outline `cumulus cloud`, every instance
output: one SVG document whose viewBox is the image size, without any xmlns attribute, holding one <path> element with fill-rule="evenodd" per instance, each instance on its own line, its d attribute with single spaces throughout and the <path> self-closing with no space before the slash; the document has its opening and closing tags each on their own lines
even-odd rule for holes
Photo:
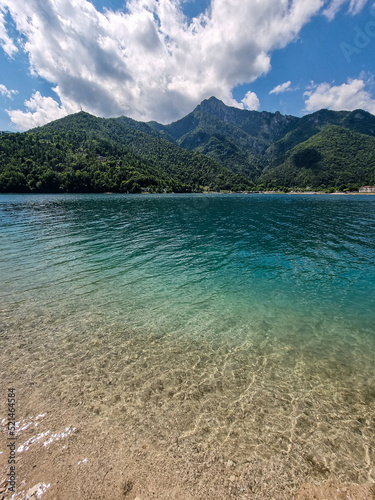
<svg viewBox="0 0 375 500">
<path fill-rule="evenodd" d="M 284 83 L 279 85 L 278 85 L 269 92 L 270 96 L 272 94 L 278 94 L 283 93 L 287 91 L 291 91 L 293 89 L 289 88 L 291 87 L 291 81 L 288 81 Z"/>
<path fill-rule="evenodd" d="M 260 104 L 259 100 L 257 96 L 254 92 L 250 91 L 249 91 L 241 101 L 244 107 L 244 109 L 251 110 L 258 110 L 260 106 Z"/>
<path fill-rule="evenodd" d="M 16 90 L 7 89 L 7 88 L 4 84 L 0 84 L 0 94 L 10 99 L 12 98 L 12 96 L 18 93 Z"/>
<path fill-rule="evenodd" d="M 317 85 L 313 84 L 304 94 L 305 98 L 305 107 L 306 111 L 311 112 L 324 108 L 334 110 L 347 110 L 351 111 L 357 109 L 364 109 L 375 115 L 375 100 L 366 88 L 366 82 L 361 79 L 349 79 L 347 83 L 335 86 L 327 83 L 322 83 Z"/>
<path fill-rule="evenodd" d="M 191 20 L 184 16 L 179 0 L 128 0 L 124 11 L 105 10 L 100 13 L 88 0 L 0 0 L 0 6 L 6 7 L 18 33 L 19 46 L 28 54 L 31 73 L 51 83 L 61 103 L 60 110 L 67 112 L 78 111 L 81 106 L 87 111 L 100 116 L 126 115 L 141 120 L 153 119 L 166 123 L 183 116 L 202 100 L 214 95 L 229 105 L 242 106 L 232 96 L 231 90 L 239 84 L 249 83 L 271 70 L 270 55 L 273 50 L 282 48 L 295 39 L 303 26 L 327 4 L 328 0 L 265 0 L 258 2 L 251 0 L 212 0 L 207 10 Z M 51 118 L 55 116 L 56 106 L 51 106 Z M 12 111 L 12 116 L 19 120 L 21 115 Z M 11 45 L 8 39 L 8 52 L 12 53 Z M 26 111 L 25 118 L 30 119 L 30 111 Z M 358 5 L 361 0 L 350 0 Z M 48 112 L 45 106 L 41 114 Z"/>
<path fill-rule="evenodd" d="M 42 96 L 38 90 L 33 95 L 30 100 L 26 100 L 24 104 L 28 111 L 24 112 L 20 110 L 6 110 L 11 120 L 19 130 L 24 130 L 43 125 L 48 122 L 66 116 L 67 110 L 60 106 L 53 98 Z"/>
</svg>

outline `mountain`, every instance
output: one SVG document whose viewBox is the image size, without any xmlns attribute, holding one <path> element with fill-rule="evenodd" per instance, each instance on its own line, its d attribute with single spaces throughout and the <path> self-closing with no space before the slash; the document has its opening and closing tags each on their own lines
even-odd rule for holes
<svg viewBox="0 0 375 500">
<path fill-rule="evenodd" d="M 215 190 L 242 190 L 250 187 L 249 181 L 235 174 L 212 159 L 195 152 L 190 152 L 164 139 L 150 126 L 124 117 L 116 119 L 104 119 L 80 112 L 22 134 L 5 134 L 0 136 L 0 191 L 43 192 L 95 192 L 112 191 L 139 192 L 143 189 L 156 192 L 165 191 L 183 192 L 200 191 L 204 188 Z"/>
<path fill-rule="evenodd" d="M 287 150 L 282 156 L 275 160 L 275 165 L 265 168 L 258 180 L 258 184 L 273 188 L 280 186 L 311 186 L 318 189 L 325 189 L 331 187 L 350 187 L 355 189 L 364 184 L 375 185 L 375 137 L 364 135 L 338 125 L 326 125 L 308 139 Z"/>
<path fill-rule="evenodd" d="M 362 110 L 338 111 L 321 110 L 301 118 L 275 113 L 250 111 L 226 106 L 223 102 L 213 97 L 204 101 L 189 114 L 176 122 L 166 125 L 155 122 L 144 123 L 125 117 L 107 119 L 95 117 L 83 112 L 77 113 L 22 134 L 0 134 L 0 191 L 49 192 L 93 192 L 112 191 L 139 192 L 144 189 L 153 192 L 167 191 L 182 192 L 209 190 L 241 190 L 303 188 L 309 186 L 316 189 L 355 188 L 362 184 L 375 184 L 375 116 Z"/>
<path fill-rule="evenodd" d="M 307 140 L 321 131 L 324 126 L 331 125 L 336 125 L 366 135 L 375 136 L 375 116 L 363 110 L 357 110 L 352 112 L 340 111 L 338 112 L 324 109 L 300 118 L 293 128 L 288 132 L 268 150 L 267 154 L 278 155 L 284 153 L 299 144 Z"/>
<path fill-rule="evenodd" d="M 284 116 L 278 113 L 247 111 L 227 106 L 216 98 L 212 97 L 204 101 L 191 113 L 177 122 L 163 127 L 150 123 L 159 133 L 163 133 L 165 138 L 186 149 L 199 152 L 214 159 L 234 172 L 254 180 L 259 176 L 265 165 L 264 154 L 269 146 L 284 135 L 299 118 L 288 116 Z"/>
<path fill-rule="evenodd" d="M 363 110 L 356 110 L 351 112 L 322 110 L 300 118 L 277 113 L 249 111 L 227 106 L 216 98 L 212 97 L 203 102 L 191 113 L 177 122 L 164 126 L 149 124 L 156 131 L 172 142 L 184 148 L 207 155 L 234 172 L 249 178 L 261 188 L 290 187 L 303 187 L 308 185 L 321 189 L 348 184 L 374 183 L 374 171 L 375 151 L 373 138 L 375 134 L 375 116 Z M 319 175 L 315 175 L 311 167 L 312 163 L 320 168 Z M 314 156 L 312 149 L 319 154 L 319 161 L 311 160 Z M 306 169 L 306 175 L 302 175 L 301 167 Z M 334 134 L 331 126 L 337 126 Z M 308 141 L 314 137 L 313 145 Z M 301 166 L 305 159 L 307 163 Z"/>
</svg>

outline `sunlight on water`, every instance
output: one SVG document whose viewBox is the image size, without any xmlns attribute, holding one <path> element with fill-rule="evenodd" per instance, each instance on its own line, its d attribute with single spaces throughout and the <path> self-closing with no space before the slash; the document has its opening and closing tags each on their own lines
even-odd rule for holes
<svg viewBox="0 0 375 500">
<path fill-rule="evenodd" d="M 91 195 L 54 195 L 36 196 L 0 195 L 1 246 L 0 250 L 2 358 L 14 360 L 13 374 L 22 380 L 31 379 L 55 399 L 69 405 L 81 404 L 105 420 L 128 423 L 162 447 L 175 439 L 184 445 L 223 453 L 241 462 L 257 457 L 286 456 L 296 471 L 308 464 L 317 478 L 332 477 L 350 481 L 374 481 L 375 339 L 375 201 L 374 197 L 230 195 L 163 195 L 159 196 Z"/>
</svg>

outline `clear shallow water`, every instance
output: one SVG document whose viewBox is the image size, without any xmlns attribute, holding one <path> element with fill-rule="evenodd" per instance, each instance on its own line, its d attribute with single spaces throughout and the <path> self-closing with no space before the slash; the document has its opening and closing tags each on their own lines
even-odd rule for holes
<svg viewBox="0 0 375 500">
<path fill-rule="evenodd" d="M 146 435 L 163 448 L 174 442 L 205 455 L 219 453 L 240 462 L 251 461 L 254 456 L 267 460 L 287 460 L 294 473 L 300 469 L 318 479 L 335 478 L 351 481 L 374 481 L 375 339 L 375 196 L 197 195 L 126 196 L 122 195 L 4 195 L 0 197 L 0 222 L 1 330 L 3 359 L 14 359 L 10 376 L 45 389 L 51 397 L 69 404 L 81 404 L 94 413 Z"/>
</svg>

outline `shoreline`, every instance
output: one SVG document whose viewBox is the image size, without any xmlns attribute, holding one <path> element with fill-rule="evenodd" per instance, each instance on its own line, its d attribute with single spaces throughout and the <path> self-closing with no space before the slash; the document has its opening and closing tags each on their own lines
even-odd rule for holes
<svg viewBox="0 0 375 500">
<path fill-rule="evenodd" d="M 280 191 L 279 192 L 275 191 L 265 191 L 261 192 L 258 192 L 254 193 L 250 192 L 246 194 L 272 194 L 299 195 L 323 195 L 344 196 L 348 195 L 352 196 L 363 195 L 367 196 L 368 195 L 375 195 L 375 192 L 371 193 L 348 192 L 347 193 L 341 192 L 328 193 L 320 191 L 307 191 L 303 192 L 297 191 L 284 192 Z"/>
<path fill-rule="evenodd" d="M 251 191 L 212 191 L 190 192 L 171 192 L 167 193 L 143 192 L 137 193 L 111 192 L 106 191 L 106 192 L 28 192 L 2 192 L 0 195 L 9 196 L 88 196 L 119 195 L 128 197 L 137 196 L 166 196 L 207 195 L 233 195 L 237 194 L 246 195 L 255 195 L 259 194 L 264 195 L 310 195 L 357 196 L 374 196 L 375 192 L 337 192 L 329 193 L 321 191 Z"/>
<path fill-rule="evenodd" d="M 345 193 L 341 192 L 329 193 L 319 192 L 315 192 L 311 191 L 313 192 L 296 192 L 284 193 L 287 194 L 297 194 L 316 195 L 328 195 L 339 196 L 343 196 L 347 195 L 354 196 L 361 195 L 359 196 L 366 195 L 364 196 L 371 195 L 375 195 L 375 193 L 367 193 L 351 192 Z"/>
</svg>

